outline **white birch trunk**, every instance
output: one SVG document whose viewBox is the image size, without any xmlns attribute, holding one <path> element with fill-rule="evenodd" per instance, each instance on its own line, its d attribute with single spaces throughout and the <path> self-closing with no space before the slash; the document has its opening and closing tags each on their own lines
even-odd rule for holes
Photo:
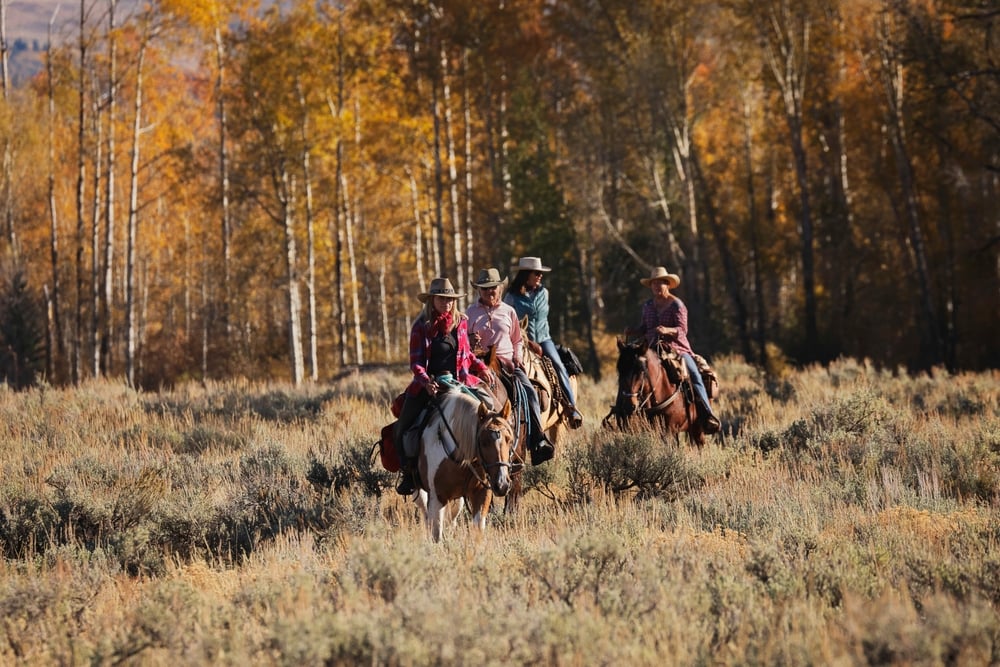
<svg viewBox="0 0 1000 667">
<path fill-rule="evenodd" d="M 143 38 L 139 46 L 136 74 L 136 90 L 135 94 L 130 173 L 130 189 L 126 249 L 126 296 L 125 301 L 126 345 L 125 366 L 127 383 L 135 388 L 137 373 L 138 323 L 136 300 L 137 279 L 136 274 L 136 261 L 138 238 L 138 177 L 140 150 L 143 80 L 143 71 L 146 42 Z"/>
<path fill-rule="evenodd" d="M 453 227 L 453 248 L 457 285 L 462 286 L 466 284 L 466 274 L 464 266 L 463 239 L 459 203 L 458 180 L 451 100 L 451 90 L 449 80 L 448 55 L 442 43 L 440 55 L 443 91 L 442 96 L 444 116 L 447 159 L 450 214 Z"/>
<path fill-rule="evenodd" d="M 406 167 L 410 188 L 412 209 L 414 225 L 414 251 L 416 267 L 417 281 L 420 292 L 424 292 L 428 283 L 425 276 L 423 244 L 422 219 L 419 203 L 419 190 L 417 182 L 410 167 Z"/>
<path fill-rule="evenodd" d="M 354 213 L 349 204 L 349 191 L 346 176 L 341 175 L 342 189 L 344 196 L 344 228 L 349 270 L 351 298 L 353 311 L 353 324 L 355 348 L 355 362 L 360 365 L 364 363 L 362 344 L 356 263 L 356 259 L 354 251 L 353 222 Z"/>
<path fill-rule="evenodd" d="M 101 364 L 105 374 L 112 370 L 111 346 L 113 339 L 114 327 L 113 314 L 114 292 L 113 281 L 116 223 L 115 219 L 116 203 L 115 177 L 116 165 L 116 137 L 115 126 L 117 111 L 118 76 L 117 67 L 117 40 L 115 18 L 115 11 L 117 0 L 109 0 L 109 40 L 108 71 L 109 79 L 107 157 L 105 185 L 105 222 L 103 289 L 102 312 L 104 327 L 102 342 Z"/>
</svg>

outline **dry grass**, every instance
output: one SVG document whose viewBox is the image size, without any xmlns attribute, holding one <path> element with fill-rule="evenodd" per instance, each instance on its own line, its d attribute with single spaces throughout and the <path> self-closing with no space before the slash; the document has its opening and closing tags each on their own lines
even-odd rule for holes
<svg viewBox="0 0 1000 667">
<path fill-rule="evenodd" d="M 24 393 L 0 392 L 0 620 L 0 664 L 401 664 L 996 664 L 1000 659 L 1000 517 L 1000 376 L 989 374 L 906 376 L 849 360 L 769 378 L 737 359 L 716 360 L 724 391 L 719 407 L 726 433 L 699 450 L 647 432 L 612 434 L 596 429 L 614 393 L 612 379 L 582 383 L 582 408 L 588 423 L 561 442 L 556 460 L 528 474 L 528 492 L 517 517 L 495 514 L 485 536 L 459 524 L 442 545 L 432 545 L 415 510 L 392 492 L 393 477 L 368 463 L 379 428 L 389 420 L 388 401 L 406 378 L 390 371 L 361 373 L 309 388 L 238 383 L 183 387 L 159 394 L 137 394 L 112 383 L 94 383 L 72 390 L 40 389 Z"/>
</svg>

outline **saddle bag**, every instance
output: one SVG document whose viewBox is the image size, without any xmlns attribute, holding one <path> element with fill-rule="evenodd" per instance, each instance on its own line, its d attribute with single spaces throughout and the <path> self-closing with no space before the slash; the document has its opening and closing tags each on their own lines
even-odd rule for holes
<svg viewBox="0 0 1000 667">
<path fill-rule="evenodd" d="M 579 358 L 570 348 L 558 344 L 556 348 L 562 362 L 569 376 L 578 375 L 583 374 L 583 368 Z"/>
<path fill-rule="evenodd" d="M 381 429 L 381 434 L 379 444 L 379 455 L 382 466 L 389 472 L 398 472 L 401 467 L 400 459 L 394 443 L 394 430 L 396 422 L 392 422 Z"/>
<path fill-rule="evenodd" d="M 714 399 L 718 397 L 719 393 L 719 388 L 718 377 L 714 370 L 709 364 L 705 358 L 697 354 L 692 354 L 701 375 L 709 399 Z"/>
</svg>

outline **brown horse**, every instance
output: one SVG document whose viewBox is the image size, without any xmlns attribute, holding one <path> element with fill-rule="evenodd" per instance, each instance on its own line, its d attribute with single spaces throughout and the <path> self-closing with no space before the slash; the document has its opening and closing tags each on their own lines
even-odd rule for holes
<svg viewBox="0 0 1000 667">
<path fill-rule="evenodd" d="M 645 418 L 649 423 L 662 427 L 676 436 L 681 432 L 686 432 L 691 440 L 699 446 L 704 445 L 704 434 L 699 420 L 691 386 L 687 379 L 672 379 L 660 359 L 656 350 L 649 348 L 646 339 L 636 343 L 626 343 L 619 339 L 617 343 L 619 351 L 617 364 L 618 380 L 618 392 L 614 406 L 603 421 L 605 427 L 614 425 L 624 429 L 638 417 Z"/>
<path fill-rule="evenodd" d="M 456 518 L 464 504 L 468 503 L 475 525 L 483 531 L 493 495 L 503 497 L 511 489 L 511 453 L 514 437 L 509 421 L 509 403 L 496 409 L 465 389 L 455 388 L 438 398 L 431 417 L 422 433 L 419 466 L 423 487 L 418 495 L 425 504 L 427 521 L 434 541 L 441 541 L 443 534 L 443 526 L 447 517 Z"/>
</svg>

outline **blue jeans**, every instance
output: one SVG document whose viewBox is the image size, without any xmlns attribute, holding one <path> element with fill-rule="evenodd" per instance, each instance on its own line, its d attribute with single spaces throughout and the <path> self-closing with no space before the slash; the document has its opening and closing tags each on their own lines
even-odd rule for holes
<svg viewBox="0 0 1000 667">
<path fill-rule="evenodd" d="M 570 385 L 569 376 L 557 350 L 554 342 L 551 338 L 539 344 L 544 354 L 552 361 L 558 376 L 560 384 L 571 405 L 575 406 L 576 404 L 574 395 Z"/>
<path fill-rule="evenodd" d="M 680 354 L 688 370 L 691 384 L 698 398 L 702 401 L 704 405 L 710 409 L 710 405 L 707 393 L 701 374 L 695 361 L 691 354 Z"/>
</svg>

